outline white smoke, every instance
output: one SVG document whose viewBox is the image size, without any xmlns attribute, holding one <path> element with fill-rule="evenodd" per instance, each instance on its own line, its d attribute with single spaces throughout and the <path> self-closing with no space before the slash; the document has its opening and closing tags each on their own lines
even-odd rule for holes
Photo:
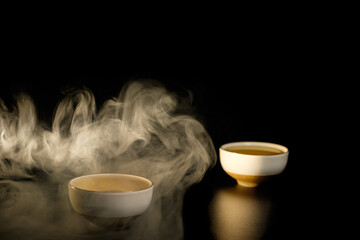
<svg viewBox="0 0 360 240">
<path fill-rule="evenodd" d="M 200 122 L 185 112 L 191 106 L 178 96 L 164 88 L 160 83 L 152 81 L 136 81 L 126 84 L 117 98 L 109 99 L 97 112 L 95 99 L 91 91 L 85 88 L 68 94 L 59 104 L 54 114 L 51 128 L 38 122 L 37 113 L 31 98 L 24 94 L 18 96 L 16 106 L 9 110 L 0 98 L 0 239 L 20 238 L 25 235 L 27 239 L 90 239 L 181 239 L 183 235 L 182 218 L 181 214 L 183 195 L 187 187 L 201 180 L 207 169 L 215 163 L 216 155 L 211 139 Z M 105 172 L 137 174 L 146 177 L 153 181 L 155 187 L 152 203 L 149 209 L 127 229 L 122 231 L 94 230 L 85 219 L 72 211 L 67 194 L 67 181 L 73 177 L 86 174 Z"/>
</svg>

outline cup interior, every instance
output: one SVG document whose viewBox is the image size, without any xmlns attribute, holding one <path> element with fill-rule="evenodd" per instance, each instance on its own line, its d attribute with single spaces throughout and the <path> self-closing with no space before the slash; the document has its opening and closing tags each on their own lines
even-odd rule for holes
<svg viewBox="0 0 360 240">
<path fill-rule="evenodd" d="M 233 142 L 235 143 L 230 143 L 222 145 L 221 149 L 226 151 L 240 154 L 253 155 L 276 155 L 283 154 L 288 152 L 287 148 L 281 145 L 272 143 L 262 142 Z"/>
<path fill-rule="evenodd" d="M 124 174 L 95 174 L 91 175 L 87 175 L 75 178 L 68 183 L 75 188 L 87 191 L 102 192 L 128 192 L 139 191 L 147 189 L 152 186 L 152 182 L 145 178 L 139 176 Z"/>
</svg>

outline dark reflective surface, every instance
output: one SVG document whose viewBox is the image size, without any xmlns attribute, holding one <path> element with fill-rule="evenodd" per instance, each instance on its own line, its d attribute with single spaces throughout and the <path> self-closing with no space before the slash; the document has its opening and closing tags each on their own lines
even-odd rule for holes
<svg viewBox="0 0 360 240">
<path fill-rule="evenodd" d="M 231 179 L 226 173 L 223 173 L 221 167 L 217 165 L 204 179 L 202 182 L 190 188 L 185 197 L 185 203 L 183 212 L 185 231 L 185 239 L 258 239 L 292 239 L 294 232 L 298 235 L 306 235 L 312 228 L 313 220 L 306 217 L 313 212 L 316 203 L 311 203 L 307 197 L 303 195 L 304 191 L 313 192 L 313 188 L 305 187 L 301 190 L 289 173 L 292 170 L 287 170 L 271 181 L 256 188 L 248 188 L 237 185 L 235 180 Z"/>
<path fill-rule="evenodd" d="M 261 238 L 268 227 L 269 223 L 272 206 L 271 198 L 265 193 L 252 188 L 245 188 L 237 185 L 237 186 L 221 188 L 216 191 L 212 200 L 209 206 L 209 213 L 211 221 L 211 229 L 214 236 L 218 239 L 257 239 Z"/>
</svg>

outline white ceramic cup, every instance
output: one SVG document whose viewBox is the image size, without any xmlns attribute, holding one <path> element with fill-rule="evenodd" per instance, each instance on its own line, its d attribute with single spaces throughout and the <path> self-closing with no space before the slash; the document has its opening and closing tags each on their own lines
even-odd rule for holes
<svg viewBox="0 0 360 240">
<path fill-rule="evenodd" d="M 107 173 L 103 174 L 96 174 L 80 176 L 69 181 L 68 186 L 68 191 L 71 204 L 75 211 L 83 215 L 92 217 L 111 218 L 123 218 L 137 216 L 146 211 L 151 202 L 153 191 L 153 185 L 151 181 L 145 178 L 139 176 L 124 174 L 114 174 Z"/>
<path fill-rule="evenodd" d="M 222 167 L 228 175 L 237 180 L 238 184 L 247 187 L 256 187 L 261 183 L 268 180 L 272 176 L 280 174 L 286 167 L 289 152 L 287 148 L 279 144 L 263 142 L 234 142 L 225 144 L 220 147 L 220 160 Z M 269 155 L 263 155 L 262 152 L 268 152 Z M 236 152 L 234 149 L 243 149 Z M 246 148 L 251 151 L 246 152 Z"/>
</svg>

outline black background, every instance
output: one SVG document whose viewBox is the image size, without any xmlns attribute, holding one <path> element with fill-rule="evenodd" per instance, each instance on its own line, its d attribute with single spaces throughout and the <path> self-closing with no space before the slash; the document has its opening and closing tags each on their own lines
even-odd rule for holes
<svg viewBox="0 0 360 240">
<path fill-rule="evenodd" d="M 337 71 L 328 64 L 327 44 L 317 37 L 319 33 L 317 26 L 305 31 L 300 22 L 283 20 L 270 24 L 265 20 L 255 23 L 251 20 L 229 24 L 233 19 L 226 19 L 221 22 L 214 21 L 207 24 L 200 22 L 184 26 L 180 23 L 169 24 L 161 30 L 155 30 L 151 24 L 126 31 L 120 25 L 110 31 L 96 32 L 80 24 L 67 31 L 59 28 L 60 23 L 34 29 L 24 21 L 16 28 L 11 29 L 11 34 L 6 35 L 6 42 L 3 46 L 0 96 L 9 106 L 14 102 L 12 97 L 23 90 L 34 99 L 41 121 L 50 123 L 56 105 L 66 91 L 74 87 L 86 86 L 94 93 L 99 108 L 106 99 L 116 96 L 127 80 L 149 78 L 160 81 L 171 91 L 182 93 L 188 90 L 194 94 L 193 105 L 195 117 L 202 122 L 212 138 L 216 150 L 224 143 L 235 141 L 262 141 L 278 143 L 287 146 L 290 152 L 287 168 L 279 178 L 258 190 L 271 195 L 277 204 L 272 219 L 272 223 L 263 238 L 291 238 L 295 234 L 324 233 L 323 227 L 319 229 L 319 222 L 324 221 L 325 201 L 333 196 L 327 188 L 323 188 L 325 179 L 318 174 L 324 162 L 329 160 L 317 150 L 324 140 L 331 138 L 327 131 L 327 116 L 334 103 L 332 91 L 333 84 L 328 77 Z M 189 189 L 185 196 L 183 216 L 186 240 L 201 237 L 212 239 L 208 209 L 208 205 L 215 191 L 225 186 L 232 186 L 236 183 L 224 173 L 218 161 L 215 167 L 207 172 L 203 180 Z"/>
</svg>

